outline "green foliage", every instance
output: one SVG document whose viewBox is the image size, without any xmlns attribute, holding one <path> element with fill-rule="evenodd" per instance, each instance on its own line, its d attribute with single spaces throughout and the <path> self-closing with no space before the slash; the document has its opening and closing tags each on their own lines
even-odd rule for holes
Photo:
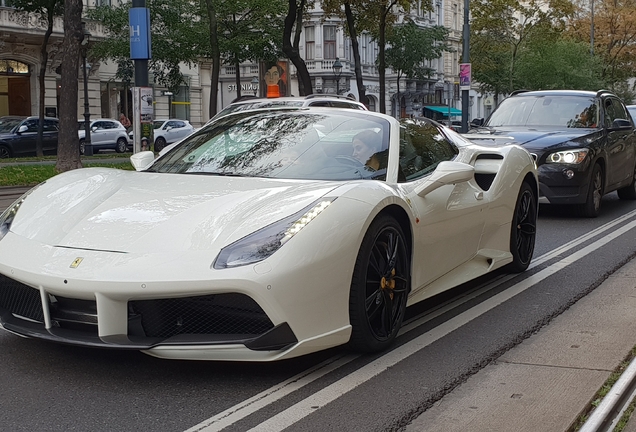
<svg viewBox="0 0 636 432">
<path fill-rule="evenodd" d="M 181 62 L 191 66 L 208 51 L 207 25 L 200 18 L 200 12 L 195 3 L 188 0 L 154 0 L 147 5 L 150 12 L 151 28 L 152 57 L 149 61 L 149 68 L 155 77 L 156 82 L 175 92 L 184 81 L 179 66 Z M 104 26 L 109 38 L 98 42 L 91 48 L 90 57 L 101 60 L 112 59 L 118 63 L 117 77 L 130 85 L 134 71 L 130 57 L 128 13 L 131 3 L 124 3 L 120 6 L 101 6 L 87 11 L 90 19 L 100 21 Z"/>
<path fill-rule="evenodd" d="M 441 57 L 443 52 L 451 49 L 446 42 L 449 33 L 448 29 L 442 26 L 438 26 L 423 28 L 418 27 L 415 23 L 409 20 L 405 24 L 395 27 L 387 39 L 389 46 L 385 53 L 387 66 L 410 78 L 417 79 L 424 79 L 429 77 L 433 70 L 425 65 L 423 61 L 429 61 Z"/>
<path fill-rule="evenodd" d="M 20 11 L 24 11 L 38 14 L 42 20 L 47 21 L 47 16 L 50 12 L 54 16 L 60 16 L 63 14 L 64 0 L 12 0 L 10 5 Z"/>
<path fill-rule="evenodd" d="M 548 89 L 564 89 L 597 90 L 606 87 L 601 77 L 602 73 L 602 65 L 597 57 L 589 56 L 589 45 L 566 39 L 560 39 L 553 41 L 541 41 L 527 45 L 526 49 L 520 53 L 516 71 L 516 80 L 520 88 L 531 90 Z"/>
</svg>

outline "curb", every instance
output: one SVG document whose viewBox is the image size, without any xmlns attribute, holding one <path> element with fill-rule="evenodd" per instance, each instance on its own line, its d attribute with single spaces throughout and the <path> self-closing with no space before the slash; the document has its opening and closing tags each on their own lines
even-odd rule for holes
<svg viewBox="0 0 636 432">
<path fill-rule="evenodd" d="M 621 410 L 632 395 L 636 386 L 636 357 L 631 362 L 625 371 L 603 399 L 601 403 L 593 410 L 591 415 L 579 430 L 579 432 L 592 432 L 607 431 L 614 427 L 613 421 L 619 415 Z"/>
</svg>

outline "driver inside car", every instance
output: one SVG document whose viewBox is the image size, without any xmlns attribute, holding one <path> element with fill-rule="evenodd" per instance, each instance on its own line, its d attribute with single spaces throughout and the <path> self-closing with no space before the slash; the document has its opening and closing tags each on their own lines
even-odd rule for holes
<svg viewBox="0 0 636 432">
<path fill-rule="evenodd" d="M 375 171 L 386 167 L 387 163 L 386 159 L 386 155 L 384 155 L 381 135 L 371 130 L 365 130 L 355 135 L 352 141 L 352 145 L 353 149 L 352 156 L 363 164 Z"/>
</svg>

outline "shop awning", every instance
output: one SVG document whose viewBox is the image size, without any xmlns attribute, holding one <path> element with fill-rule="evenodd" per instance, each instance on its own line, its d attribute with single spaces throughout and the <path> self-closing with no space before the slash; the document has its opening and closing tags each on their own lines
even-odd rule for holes
<svg viewBox="0 0 636 432">
<path fill-rule="evenodd" d="M 424 106 L 424 109 L 429 109 L 429 110 L 437 112 L 443 115 L 447 116 L 449 112 L 449 106 L 439 105 L 437 106 Z M 453 116 L 457 116 L 461 115 L 462 111 L 452 107 L 451 106 L 450 111 L 450 115 Z"/>
</svg>

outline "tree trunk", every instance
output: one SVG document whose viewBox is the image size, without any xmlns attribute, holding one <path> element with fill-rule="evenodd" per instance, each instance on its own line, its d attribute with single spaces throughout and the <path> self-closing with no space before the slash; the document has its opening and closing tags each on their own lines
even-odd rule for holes
<svg viewBox="0 0 636 432">
<path fill-rule="evenodd" d="M 297 69 L 297 74 L 300 96 L 308 95 L 312 93 L 312 88 L 311 79 L 308 70 L 304 61 L 300 56 L 299 51 L 300 32 L 302 31 L 302 16 L 305 4 L 305 0 L 301 0 L 299 7 L 295 0 L 289 0 L 289 9 L 284 21 L 283 47 L 283 51 Z M 293 44 L 292 41 L 292 31 L 296 22 L 296 29 Z"/>
<path fill-rule="evenodd" d="M 236 96 L 235 100 L 236 100 L 240 99 L 242 95 L 241 82 L 240 64 L 238 59 L 235 59 L 235 76 L 236 92 Z"/>
<path fill-rule="evenodd" d="M 81 0 L 65 0 L 64 9 L 64 39 L 62 47 L 63 51 L 61 82 L 64 97 L 60 98 L 60 111 L 59 115 L 60 123 L 56 168 L 58 172 L 62 172 L 83 167 L 80 158 L 77 130 L 78 100 L 78 84 L 80 49 L 80 44 L 83 37 L 83 32 L 81 22 L 81 16 L 83 4 Z"/>
<path fill-rule="evenodd" d="M 359 95 L 359 100 L 368 107 L 369 103 L 366 94 L 366 88 L 363 83 L 361 64 L 360 57 L 359 44 L 357 38 L 357 34 L 355 26 L 355 19 L 351 10 L 350 3 L 344 3 L 349 34 L 351 39 L 354 63 L 356 82 Z"/>
<path fill-rule="evenodd" d="M 46 68 L 48 61 L 48 52 L 47 48 L 49 40 L 53 30 L 53 9 L 49 8 L 47 11 L 47 27 L 41 47 L 41 62 L 39 72 L 39 120 L 36 142 L 36 157 L 43 157 L 43 134 L 44 124 L 43 120 L 45 115 L 45 80 Z"/>
<path fill-rule="evenodd" d="M 217 112 L 218 92 L 218 88 L 220 72 L 220 52 L 217 32 L 218 30 L 218 24 L 214 0 L 205 0 L 206 9 L 208 13 L 210 33 L 210 39 L 212 62 L 211 84 L 210 95 L 209 115 L 211 119 Z"/>
</svg>

